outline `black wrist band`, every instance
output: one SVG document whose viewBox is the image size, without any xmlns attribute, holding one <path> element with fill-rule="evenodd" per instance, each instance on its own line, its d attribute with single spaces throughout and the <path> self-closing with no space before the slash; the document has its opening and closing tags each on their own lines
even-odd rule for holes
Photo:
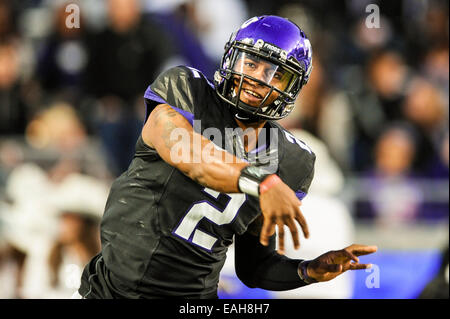
<svg viewBox="0 0 450 319">
<path fill-rule="evenodd" d="M 240 173 L 240 176 L 238 180 L 238 187 L 241 192 L 257 197 L 259 197 L 259 186 L 270 174 L 262 168 L 257 166 L 249 165 L 242 169 Z"/>
<path fill-rule="evenodd" d="M 308 263 L 309 265 L 310 261 L 304 260 L 300 262 L 298 268 L 298 274 L 301 280 L 308 284 L 319 282 L 317 280 L 313 278 L 308 276 L 307 271 Z"/>
</svg>

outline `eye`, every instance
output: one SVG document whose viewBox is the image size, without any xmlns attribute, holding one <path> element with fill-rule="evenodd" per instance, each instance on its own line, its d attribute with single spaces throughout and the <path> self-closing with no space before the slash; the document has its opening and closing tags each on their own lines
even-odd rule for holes
<svg viewBox="0 0 450 319">
<path fill-rule="evenodd" d="M 283 76 L 283 74 L 279 72 L 277 72 L 275 73 L 273 78 L 279 80 L 281 80 Z"/>
<path fill-rule="evenodd" d="M 246 61 L 245 64 L 246 67 L 254 69 L 255 67 L 256 69 L 256 67 L 255 63 L 250 61 Z"/>
</svg>

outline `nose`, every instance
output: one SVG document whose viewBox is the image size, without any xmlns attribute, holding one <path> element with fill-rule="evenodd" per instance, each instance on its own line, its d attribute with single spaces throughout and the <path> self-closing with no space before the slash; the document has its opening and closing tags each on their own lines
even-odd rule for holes
<svg viewBox="0 0 450 319">
<path fill-rule="evenodd" d="M 259 67 L 261 68 L 257 68 L 248 74 L 250 76 L 261 81 L 266 82 L 267 80 L 267 75 L 264 69 L 264 68 Z M 245 77 L 245 80 L 250 84 L 253 86 L 262 86 L 262 83 L 259 82 L 247 77 Z"/>
<path fill-rule="evenodd" d="M 251 86 L 255 87 L 260 86 L 260 83 L 250 78 L 246 77 L 244 77 L 244 81 L 251 85 Z M 251 76 L 260 79 L 255 75 L 257 74 L 252 74 Z"/>
<path fill-rule="evenodd" d="M 266 73 L 265 68 L 260 66 L 261 67 L 256 68 L 254 71 L 252 76 L 257 79 L 264 81 L 266 81 Z"/>
</svg>

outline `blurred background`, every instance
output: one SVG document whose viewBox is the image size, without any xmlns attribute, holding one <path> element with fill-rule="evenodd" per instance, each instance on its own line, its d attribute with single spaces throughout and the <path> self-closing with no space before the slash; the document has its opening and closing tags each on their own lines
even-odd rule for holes
<svg viewBox="0 0 450 319">
<path fill-rule="evenodd" d="M 313 70 L 308 84 L 300 94 L 295 111 L 281 123 L 312 148 L 317 156 L 316 176 L 302 208 L 310 226 L 311 238 L 303 241 L 300 251 L 290 249 L 286 254 L 298 258 L 313 258 L 331 249 L 340 249 L 352 243 L 379 245 L 379 252 L 360 260 L 375 264 L 371 270 L 347 273 L 333 281 L 282 293 L 246 288 L 235 277 L 232 248 L 221 277 L 219 296 L 223 298 L 448 298 L 449 116 L 449 25 L 448 2 L 436 0 L 389 1 L 343 0 L 264 1 L 252 0 L 88 0 L 71 1 L 45 0 L 0 0 L 0 298 L 69 298 L 77 288 L 84 264 L 100 250 L 98 228 L 111 182 L 128 167 L 144 118 L 143 92 L 160 72 L 170 67 L 182 64 L 197 68 L 211 79 L 219 63 L 225 42 L 244 21 L 255 15 L 274 14 L 286 17 L 297 23 L 310 38 L 313 49 Z M 73 14 L 80 13 L 79 26 Z"/>
</svg>

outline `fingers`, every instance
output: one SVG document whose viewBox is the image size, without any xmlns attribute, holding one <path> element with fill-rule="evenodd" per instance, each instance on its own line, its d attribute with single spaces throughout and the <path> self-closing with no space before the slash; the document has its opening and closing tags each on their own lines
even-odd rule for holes
<svg viewBox="0 0 450 319">
<path fill-rule="evenodd" d="M 322 269 L 327 272 L 331 272 L 334 273 L 339 272 L 344 272 L 348 270 L 355 270 L 368 269 L 372 267 L 372 264 L 371 264 L 350 263 L 346 265 L 338 264 L 327 264 L 322 266 Z"/>
<path fill-rule="evenodd" d="M 260 243 L 265 246 L 267 246 L 269 242 L 269 237 L 274 233 L 275 229 L 275 223 L 270 221 L 266 219 L 264 219 L 264 220 L 260 235 Z"/>
<path fill-rule="evenodd" d="M 295 249 L 299 249 L 300 245 L 299 237 L 299 233 L 297 227 L 297 226 L 294 221 L 295 220 L 290 219 L 285 222 L 289 229 L 290 230 L 293 241 L 294 247 Z"/>
<path fill-rule="evenodd" d="M 345 249 L 343 250 L 342 251 L 342 252 L 344 255 L 346 257 L 351 260 L 352 260 L 357 263 L 359 262 L 359 259 L 352 253 Z"/>
<path fill-rule="evenodd" d="M 285 241 L 284 237 L 285 235 L 284 225 L 286 225 L 290 230 L 295 250 L 300 247 L 299 233 L 296 223 L 292 217 L 285 216 L 281 216 L 281 217 L 269 219 L 270 218 L 264 218 L 263 227 L 262 225 L 260 236 L 260 241 L 262 245 L 267 246 L 268 244 L 269 237 L 273 235 L 275 231 L 275 225 L 279 226 L 278 227 L 278 241 L 279 251 L 282 255 L 284 253 Z M 308 231 L 307 226 L 306 227 L 306 231 Z"/>
<path fill-rule="evenodd" d="M 282 255 L 284 255 L 284 234 L 285 236 L 284 229 L 284 225 L 281 223 L 279 223 L 277 224 L 278 228 L 278 253 Z"/>
<path fill-rule="evenodd" d="M 374 245 L 370 246 L 354 244 L 346 248 L 345 249 L 345 250 L 357 256 L 360 256 L 370 254 L 376 252 L 378 249 L 378 247 Z"/>
<path fill-rule="evenodd" d="M 363 264 L 355 263 L 351 263 L 349 269 L 352 270 L 366 269 L 370 269 L 372 266 L 372 264 Z"/>
<path fill-rule="evenodd" d="M 282 239 L 281 236 L 282 235 L 284 236 L 284 225 L 286 225 L 289 229 L 290 230 L 294 246 L 295 249 L 299 249 L 300 246 L 299 233 L 297 226 L 293 218 L 292 217 L 284 216 L 283 221 L 284 222 L 279 222 L 277 223 L 279 231 L 279 246 L 281 250 L 281 247 L 283 252 L 284 250 L 284 237 Z M 308 231 L 307 227 L 306 226 L 306 231 Z M 294 214 L 296 213 L 295 211 Z"/>
<path fill-rule="evenodd" d="M 297 207 L 295 218 L 301 227 L 304 234 L 305 238 L 309 238 L 309 231 L 308 226 L 304 217 L 302 213 L 301 212 L 300 207 Z"/>
</svg>

